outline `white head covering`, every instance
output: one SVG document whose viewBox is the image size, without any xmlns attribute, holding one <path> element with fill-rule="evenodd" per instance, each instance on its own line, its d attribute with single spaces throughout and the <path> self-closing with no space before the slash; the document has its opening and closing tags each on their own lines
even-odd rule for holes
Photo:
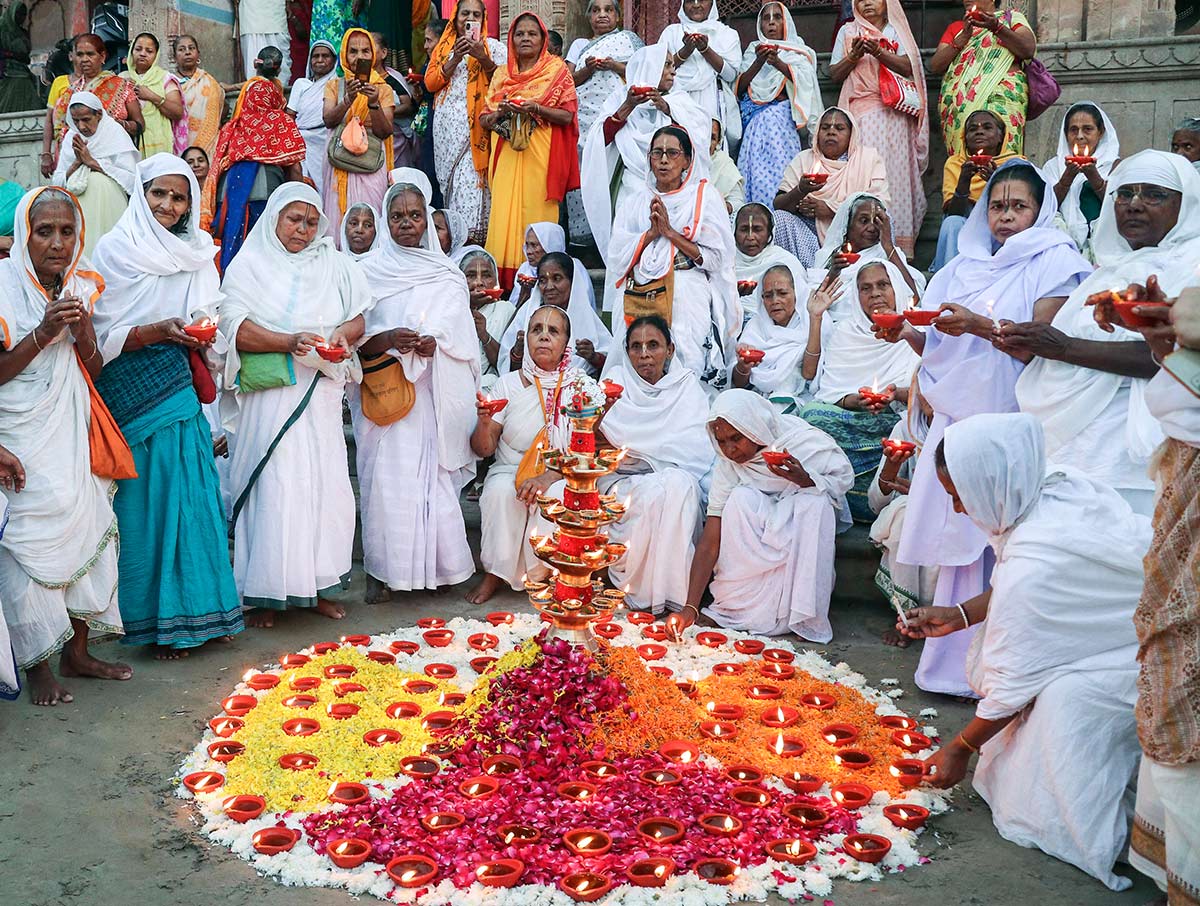
<svg viewBox="0 0 1200 906">
<path fill-rule="evenodd" d="M 886 211 L 888 202 L 878 196 L 864 192 L 857 192 L 849 197 L 838 206 L 823 243 L 814 260 L 814 266 L 810 272 L 809 282 L 817 286 L 823 281 L 834 257 L 847 244 L 850 222 L 856 209 L 864 200 L 873 202 Z M 857 252 L 861 260 L 882 260 L 895 261 L 883 250 L 882 235 L 879 243 Z M 926 287 L 926 278 L 923 272 L 909 265 L 907 269 L 919 292 L 923 293 Z M 831 310 L 835 319 L 841 316 L 846 297 L 839 302 Z M 893 248 L 897 248 L 893 231 L 890 237 Z"/>
<path fill-rule="evenodd" d="M 790 74 L 787 78 L 772 65 L 764 64 L 748 87 L 748 95 L 754 103 L 765 104 L 778 99 L 785 88 L 789 99 L 794 123 L 813 132 L 823 106 L 817 76 L 816 55 L 799 34 L 790 11 L 778 0 L 771 0 L 761 6 L 756 23 L 757 39 L 749 44 L 742 57 L 740 72 L 745 73 L 755 61 L 757 47 L 761 42 L 777 46 L 779 60 L 789 68 Z M 778 41 L 767 39 L 762 31 L 762 12 L 770 5 L 779 6 L 783 13 L 784 37 Z"/>
<path fill-rule="evenodd" d="M 798 280 L 792 270 L 796 299 L 796 309 L 788 324 L 780 326 L 773 321 L 762 300 L 763 284 L 769 266 L 757 278 L 758 284 L 751 295 L 743 298 L 751 301 L 754 313 L 741 332 L 739 344 L 763 351 L 765 357 L 752 369 L 751 378 L 756 389 L 770 397 L 793 394 L 804 382 L 800 370 L 809 335 L 810 320 L 807 310 L 807 302 L 810 292 L 802 277 Z M 765 257 L 766 250 L 757 257 Z"/>
<path fill-rule="evenodd" d="M 900 389 L 907 387 L 920 358 L 906 342 L 888 343 L 876 337 L 872 330 L 872 321 L 863 309 L 856 279 L 864 268 L 882 266 L 886 269 L 894 291 L 896 312 L 902 312 L 911 307 L 912 298 L 901 271 L 891 261 L 861 260 L 842 272 L 841 277 L 850 303 L 844 307 L 842 318 L 835 323 L 829 338 L 824 344 L 817 381 L 817 399 L 833 403 L 863 387 L 876 386 L 881 389 L 893 384 Z"/>
<path fill-rule="evenodd" d="M 774 225 L 774 215 L 768 206 L 753 201 L 742 205 L 735 214 L 733 221 L 735 228 L 735 263 L 737 280 L 751 280 L 759 282 L 766 271 L 777 265 L 785 265 L 792 271 L 796 284 L 798 298 L 807 296 L 808 284 L 808 274 L 802 263 L 790 252 L 776 244 L 773 237 Z M 771 235 L 769 242 L 757 256 L 748 256 L 736 247 L 736 223 L 744 209 L 754 207 L 766 211 L 768 230 Z M 745 301 L 753 297 L 743 297 L 743 306 L 751 307 L 752 303 Z"/>
<path fill-rule="evenodd" d="M 562 412 L 561 399 L 555 400 L 555 388 L 566 388 L 580 372 L 570 365 L 574 357 L 572 351 L 575 338 L 574 325 L 571 325 L 571 332 L 561 358 L 553 369 L 543 369 L 535 361 L 531 351 L 529 331 L 524 332 L 524 352 L 520 372 L 531 387 L 536 382 L 541 385 L 544 421 L 547 427 L 547 442 L 550 449 L 564 449 L 568 447 L 572 427 L 569 418 Z M 557 306 L 539 304 L 536 308 L 529 309 L 526 325 L 540 307 L 553 308 L 560 311 Z M 502 363 L 507 358 L 499 358 Z"/>
<path fill-rule="evenodd" d="M 559 224 L 552 222 L 536 222 L 528 225 L 525 232 L 532 230 L 546 253 L 555 252 L 567 253 L 566 233 Z M 536 268 L 525 259 L 521 263 L 515 276 L 537 277 Z M 515 281 L 509 300 L 515 305 L 519 304 L 520 286 Z M 594 292 L 589 279 L 586 288 L 590 305 L 594 308 Z M 573 259 L 577 271 L 586 270 L 578 259 Z"/>
<path fill-rule="evenodd" d="M 289 107 L 296 112 L 296 124 L 301 130 L 324 129 L 322 116 L 323 98 L 326 84 L 337 77 L 339 51 L 330 41 L 319 39 L 312 42 L 309 48 L 309 66 L 306 73 L 307 77 L 299 79 L 293 84 L 289 98 Z M 311 66 L 312 51 L 319 46 L 329 49 L 335 60 L 333 68 L 323 76 L 313 78 Z"/>
<path fill-rule="evenodd" d="M 357 202 L 348 207 L 339 227 L 340 239 L 339 247 L 341 252 L 356 261 L 360 261 L 373 251 L 380 247 L 383 236 L 387 233 L 387 223 L 374 206 L 366 202 Z M 375 236 L 373 241 L 366 251 L 361 253 L 356 253 L 351 250 L 347 233 L 347 228 L 351 213 L 355 210 L 360 208 L 369 210 L 373 216 L 375 227 Z"/>
<path fill-rule="evenodd" d="M 736 99 L 733 95 L 732 82 L 723 80 L 700 53 L 693 53 L 676 67 L 675 88 L 690 93 L 704 92 L 715 84 L 719 109 L 707 111 L 710 116 L 718 116 L 724 125 L 727 139 L 735 143 L 742 137 L 741 120 Z M 685 34 L 702 33 L 708 38 L 710 48 L 722 58 L 724 66 L 735 73 L 741 60 L 741 40 L 738 32 L 721 22 L 716 1 L 714 0 L 706 20 L 697 23 L 688 17 L 681 1 L 677 14 L 677 22 L 668 24 L 658 39 L 672 53 L 681 49 Z"/>
<path fill-rule="evenodd" d="M 131 195 L 129 206 L 113 228 L 98 241 L 93 256 L 94 267 L 105 277 L 106 289 L 94 315 L 93 323 L 102 356 L 107 364 L 120 355 L 130 329 L 172 317 L 190 322 L 200 315 L 214 317 L 220 280 L 214 261 L 217 249 L 210 235 L 200 229 L 200 189 L 192 169 L 180 158 L 165 152 L 156 154 L 136 166 L 137 190 Z M 178 176 L 187 179 L 190 204 L 185 216 L 186 230 L 180 234 L 167 230 L 153 217 L 144 189 L 160 176 Z M 169 278 L 188 273 L 186 282 Z"/>
<path fill-rule="evenodd" d="M 451 238 L 451 250 L 445 254 L 457 265 L 466 251 L 465 247 L 468 236 L 468 230 L 465 218 L 456 210 L 452 208 L 444 208 L 437 211 L 445 217 Z"/>
<path fill-rule="evenodd" d="M 1089 150 L 1090 156 L 1096 157 L 1096 167 L 1102 177 L 1107 177 L 1119 156 L 1119 139 L 1114 125 L 1104 110 L 1096 102 L 1084 100 L 1074 103 L 1065 112 L 1059 132 L 1057 153 L 1044 164 L 1042 170 L 1049 185 L 1054 186 L 1065 172 L 1067 156 L 1075 153 L 1066 135 L 1066 128 L 1071 115 L 1085 105 L 1095 107 L 1100 113 L 1104 131 L 1097 146 Z M 1076 244 L 1082 249 L 1088 238 L 1089 225 L 1080 208 L 1079 203 L 1081 192 L 1088 179 L 1080 172 L 1075 178 L 1059 209 Z"/>
<path fill-rule="evenodd" d="M 54 185 L 66 186 L 67 174 L 76 161 L 73 143 L 75 135 L 80 135 L 104 173 L 118 183 L 128 195 L 134 195 L 138 187 L 135 172 L 141 157 L 125 129 L 105 112 L 103 103 L 93 92 L 77 91 L 71 94 L 69 107 L 81 105 L 101 114 L 96 130 L 92 137 L 82 136 L 68 112 L 68 130 L 62 141 L 59 160 L 51 180 Z M 91 172 L 81 167 L 70 179 L 80 192 L 86 191 L 86 177 L 80 180 L 79 173 Z"/>
</svg>

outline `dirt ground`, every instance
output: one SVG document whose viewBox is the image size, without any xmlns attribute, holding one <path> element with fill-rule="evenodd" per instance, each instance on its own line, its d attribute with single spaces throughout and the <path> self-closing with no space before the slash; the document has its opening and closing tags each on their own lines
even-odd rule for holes
<svg viewBox="0 0 1200 906">
<path fill-rule="evenodd" d="M 247 668 L 274 660 L 280 654 L 340 634 L 381 632 L 428 615 L 481 615 L 461 599 L 467 584 L 441 596 L 412 593 L 391 604 L 363 606 L 361 575 L 343 600 L 350 605 L 347 618 L 336 624 L 312 614 L 289 614 L 273 630 L 247 630 L 230 644 L 213 644 L 178 662 L 155 662 L 142 651 L 109 643 L 96 647 L 101 658 L 121 657 L 135 668 L 131 682 L 73 681 L 74 704 L 35 709 L 25 700 L 0 706 L 0 906 L 246 906 L 281 902 L 294 906 L 334 906 L 351 901 L 347 893 L 322 889 L 284 889 L 200 836 L 186 806 L 172 795 L 170 780 L 182 755 L 194 745 L 206 721 L 218 711 L 217 703 Z M 831 898 L 837 906 L 912 904 L 1054 904 L 1058 906 L 1139 906 L 1156 896 L 1153 886 L 1127 867 L 1134 889 L 1117 895 L 1077 870 L 1039 852 L 1018 847 L 997 836 L 985 803 L 961 787 L 951 812 L 935 820 L 920 847 L 934 861 L 873 885 L 836 881 Z M 900 677 L 906 694 L 897 703 L 911 713 L 930 705 L 940 712 L 934 723 L 946 735 L 959 729 L 969 716 L 970 707 L 917 691 L 911 682 L 919 651 L 884 648 L 877 640 L 886 620 L 881 606 L 834 605 L 835 643 L 819 648 L 831 661 L 845 660 L 874 683 L 885 677 Z M 512 611 L 529 607 L 510 592 L 494 602 Z"/>
</svg>

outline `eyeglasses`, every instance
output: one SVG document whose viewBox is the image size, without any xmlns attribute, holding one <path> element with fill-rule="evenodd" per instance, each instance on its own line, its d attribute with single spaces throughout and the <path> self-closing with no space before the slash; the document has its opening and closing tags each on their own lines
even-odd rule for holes
<svg viewBox="0 0 1200 906">
<path fill-rule="evenodd" d="M 673 162 L 681 158 L 684 152 L 680 149 L 653 149 L 648 153 L 652 160 L 660 161 L 666 158 Z"/>
<path fill-rule="evenodd" d="M 1181 195 L 1181 193 L 1151 185 L 1136 185 L 1132 186 L 1123 186 L 1115 191 L 1115 204 L 1119 206 L 1129 206 L 1136 197 L 1140 197 L 1143 203 L 1149 207 L 1157 207 L 1167 204 L 1174 198 Z"/>
</svg>

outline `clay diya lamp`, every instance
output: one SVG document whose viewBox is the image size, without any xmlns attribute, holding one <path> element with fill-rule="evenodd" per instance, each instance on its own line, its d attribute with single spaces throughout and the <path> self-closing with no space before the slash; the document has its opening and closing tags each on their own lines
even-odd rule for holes
<svg viewBox="0 0 1200 906">
<path fill-rule="evenodd" d="M 327 678 L 336 679 L 348 679 L 357 673 L 357 668 L 352 665 L 344 664 L 331 664 L 324 668 L 324 674 Z"/>
<path fill-rule="evenodd" d="M 341 346 L 318 345 L 314 347 L 318 355 L 323 359 L 332 363 L 337 363 L 342 361 L 347 358 L 350 354 L 348 350 Z"/>
<path fill-rule="evenodd" d="M 437 684 L 428 680 L 414 679 L 409 679 L 403 685 L 405 690 L 411 694 L 418 695 L 424 695 L 434 692 L 437 688 Z"/>
<path fill-rule="evenodd" d="M 612 640 L 618 637 L 622 633 L 622 628 L 619 624 L 611 622 L 593 623 L 592 630 L 595 635 L 606 640 Z"/>
<path fill-rule="evenodd" d="M 468 799 L 482 799 L 493 795 L 499 788 L 499 781 L 492 777 L 480 775 L 463 781 L 458 788 L 459 792 Z"/>
<path fill-rule="evenodd" d="M 823 785 L 823 781 L 814 775 L 797 771 L 780 774 L 780 779 L 791 791 L 806 794 L 810 794 L 818 790 Z"/>
<path fill-rule="evenodd" d="M 366 841 L 355 838 L 339 838 L 328 842 L 326 846 L 326 854 L 337 867 L 344 869 L 352 869 L 363 863 L 369 856 L 371 852 L 371 845 Z"/>
<path fill-rule="evenodd" d="M 820 730 L 820 734 L 828 744 L 837 747 L 845 746 L 857 741 L 859 734 L 858 729 L 851 725 L 843 723 L 828 724 Z"/>
<path fill-rule="evenodd" d="M 630 87 L 634 95 L 638 97 L 648 97 L 654 93 L 657 90 L 655 86 L 647 85 L 635 85 Z"/>
<path fill-rule="evenodd" d="M 186 334 L 202 343 L 209 344 L 215 339 L 218 327 L 217 323 L 206 318 L 198 323 L 185 325 L 183 329 Z"/>
<path fill-rule="evenodd" d="M 182 781 L 185 787 L 195 795 L 213 793 L 224 785 L 225 779 L 224 775 L 214 771 L 197 771 L 184 776 Z"/>
<path fill-rule="evenodd" d="M 457 747 L 451 743 L 442 741 L 433 741 L 422 746 L 422 754 L 440 759 L 447 759 L 457 751 Z"/>
<path fill-rule="evenodd" d="M 363 734 L 363 740 L 369 746 L 375 748 L 379 748 L 383 746 L 400 742 L 403 738 L 400 732 L 391 728 L 378 728 L 370 730 Z"/>
<path fill-rule="evenodd" d="M 585 781 L 568 781 L 558 785 L 556 791 L 558 795 L 570 800 L 579 801 L 584 801 L 594 796 L 598 789 L 596 785 Z"/>
<path fill-rule="evenodd" d="M 753 365 L 761 363 L 765 356 L 765 351 L 753 348 L 742 348 L 737 350 L 738 357 L 748 364 Z"/>
<path fill-rule="evenodd" d="M 718 663 L 712 667 L 711 672 L 714 676 L 730 676 L 739 675 L 745 672 L 745 667 L 739 663 Z"/>
<path fill-rule="evenodd" d="M 915 326 L 931 326 L 939 316 L 941 314 L 940 310 L 920 309 L 908 309 L 903 314 L 904 319 Z"/>
<path fill-rule="evenodd" d="M 344 720 L 355 716 L 360 711 L 360 706 L 356 704 L 347 702 L 329 703 L 326 708 L 327 715 L 333 719 L 338 720 Z"/>
<path fill-rule="evenodd" d="M 803 177 L 821 186 L 825 184 L 829 178 L 829 174 L 824 172 L 805 173 Z"/>
<path fill-rule="evenodd" d="M 307 676 L 292 678 L 289 683 L 289 687 L 296 691 L 310 691 L 317 688 L 321 685 L 322 681 L 321 677 Z"/>
<path fill-rule="evenodd" d="M 858 393 L 864 403 L 871 404 L 884 403 L 888 401 L 887 393 L 883 393 L 869 387 L 860 387 Z"/>
<path fill-rule="evenodd" d="M 709 702 L 706 706 L 706 710 L 709 716 L 715 720 L 728 721 L 737 721 L 743 719 L 745 715 L 745 707 L 736 704 Z"/>
<path fill-rule="evenodd" d="M 797 723 L 800 718 L 800 713 L 798 709 L 785 705 L 778 705 L 767 710 L 760 716 L 760 722 L 767 727 L 780 729 L 789 727 Z"/>
<path fill-rule="evenodd" d="M 735 765 L 726 769 L 724 776 L 727 779 L 740 784 L 747 785 L 761 782 L 765 775 L 763 771 L 751 765 Z"/>
<path fill-rule="evenodd" d="M 425 617 L 417 620 L 417 627 L 424 630 L 433 629 L 441 629 L 446 627 L 446 620 L 439 617 Z"/>
<path fill-rule="evenodd" d="M 258 817 L 265 809 L 266 805 L 264 797 L 253 795 L 237 795 L 226 799 L 222 804 L 223 810 L 227 817 L 238 823 L 244 823 Z"/>
<path fill-rule="evenodd" d="M 391 653 L 382 651 L 368 651 L 366 657 L 371 661 L 385 665 L 394 665 L 396 661 L 395 655 Z"/>
<path fill-rule="evenodd" d="M 310 658 L 306 655 L 298 653 L 292 653 L 281 656 L 278 660 L 279 665 L 285 669 L 299 667 L 303 666 L 309 662 Z"/>
<path fill-rule="evenodd" d="M 482 290 L 485 295 L 494 300 L 499 300 L 503 295 L 503 289 L 499 287 L 490 287 Z"/>
<path fill-rule="evenodd" d="M 339 643 L 327 641 L 314 644 L 311 648 L 315 656 L 320 656 L 336 650 L 341 647 Z"/>
<path fill-rule="evenodd" d="M 625 871 L 625 875 L 630 884 L 634 886 L 650 888 L 664 886 L 668 878 L 675 872 L 676 864 L 672 859 L 662 856 L 656 856 L 640 859 L 632 863 Z"/>
<path fill-rule="evenodd" d="M 885 329 L 893 329 L 902 325 L 905 320 L 904 314 L 892 311 L 879 311 L 871 314 L 871 319 L 874 324 Z"/>
<path fill-rule="evenodd" d="M 489 398 L 479 401 L 487 410 L 491 416 L 495 416 L 507 406 L 508 398 L 497 398 L 493 399 Z"/>
<path fill-rule="evenodd" d="M 715 720 L 707 720 L 700 723 L 700 730 L 701 734 L 708 738 L 715 740 L 731 740 L 737 737 L 737 726 L 731 722 Z"/>
<path fill-rule="evenodd" d="M 368 647 L 371 643 L 371 636 L 364 634 L 345 635 L 341 639 L 341 643 L 346 646 L 357 647 Z"/>
<path fill-rule="evenodd" d="M 667 650 L 664 645 L 651 643 L 638 646 L 636 650 L 643 660 L 658 660 L 665 656 Z"/>
<path fill-rule="evenodd" d="M 896 778 L 902 787 L 909 788 L 917 787 L 924 781 L 926 774 L 926 765 L 924 761 L 917 759 L 899 759 L 892 762 L 889 768 L 889 773 Z"/>
<path fill-rule="evenodd" d="M 638 779 L 643 782 L 653 786 L 672 786 L 681 782 L 680 775 L 670 770 L 662 769 L 650 769 L 640 773 Z"/>
<path fill-rule="evenodd" d="M 862 770 L 873 764 L 874 758 L 871 754 L 863 750 L 847 747 L 839 750 L 834 757 L 834 761 L 840 766 L 848 770 Z"/>
<path fill-rule="evenodd" d="M 687 740 L 668 740 L 659 747 L 658 754 L 665 759 L 676 764 L 688 764 L 696 761 L 699 756 L 699 747 Z"/>
<path fill-rule="evenodd" d="M 493 626 L 498 627 L 502 625 L 511 625 L 514 621 L 514 613 L 497 611 L 487 614 L 485 619 Z"/>
<path fill-rule="evenodd" d="M 992 161 L 994 156 L 981 152 L 977 152 L 969 155 L 968 159 L 973 166 L 980 168 L 986 168 Z"/>
<path fill-rule="evenodd" d="M 465 816 L 456 812 L 439 812 L 422 816 L 418 821 L 426 831 L 433 833 L 445 832 L 461 826 L 465 821 Z"/>
<path fill-rule="evenodd" d="M 404 854 L 396 857 L 389 861 L 385 867 L 387 874 L 398 886 L 406 888 L 414 888 L 423 886 L 433 880 L 437 872 L 437 864 L 427 857 L 417 854 Z"/>
<path fill-rule="evenodd" d="M 308 693 L 301 693 L 283 699 L 281 704 L 287 707 L 306 709 L 316 704 L 318 700 L 316 696 Z"/>
<path fill-rule="evenodd" d="M 424 756 L 409 756 L 402 759 L 400 763 L 400 772 L 414 779 L 427 779 L 437 774 L 440 769 L 440 764 L 435 758 Z"/>
<path fill-rule="evenodd" d="M 857 833 L 848 835 L 844 838 L 842 846 L 843 851 L 860 862 L 871 863 L 879 863 L 891 849 L 891 842 L 885 837 L 878 835 Z"/>
<path fill-rule="evenodd" d="M 328 794 L 329 801 L 338 804 L 349 806 L 358 805 L 368 800 L 370 796 L 368 788 L 360 783 L 344 781 L 339 781 L 332 785 Z"/>
<path fill-rule="evenodd" d="M 783 758 L 791 758 L 801 756 L 806 750 L 806 745 L 799 736 L 787 735 L 781 732 L 776 737 L 774 741 L 769 744 L 769 749 L 777 756 Z"/>
<path fill-rule="evenodd" d="M 508 776 L 520 771 L 523 766 L 521 760 L 513 756 L 504 754 L 498 754 L 485 759 L 482 764 L 482 769 L 485 775 L 501 777 Z"/>
<path fill-rule="evenodd" d="M 258 701 L 256 697 L 252 695 L 239 694 L 229 696 L 222 701 L 222 708 L 227 716 L 234 717 L 243 717 L 257 705 Z"/>
<path fill-rule="evenodd" d="M 907 751 L 913 753 L 919 752 L 929 748 L 932 744 L 931 739 L 924 734 L 911 730 L 895 730 L 891 737 L 893 743 Z"/>
<path fill-rule="evenodd" d="M 765 648 L 765 643 L 760 640 L 754 639 L 740 639 L 734 642 L 734 649 L 739 653 L 752 656 L 760 654 Z"/>
<path fill-rule="evenodd" d="M 434 629 L 423 632 L 423 638 L 429 646 L 439 648 L 446 647 L 450 644 L 454 637 L 454 632 L 446 629 Z"/>
<path fill-rule="evenodd" d="M 338 697 L 343 697 L 350 694 L 364 692 L 368 690 L 362 683 L 342 681 L 334 684 L 333 688 L 335 693 Z"/>
<path fill-rule="evenodd" d="M 419 716 L 422 712 L 421 706 L 414 702 L 406 701 L 400 701 L 392 703 L 388 706 L 385 712 L 389 718 L 398 720 L 405 719 L 411 719 Z"/>
<path fill-rule="evenodd" d="M 846 266 L 849 266 L 857 263 L 861 256 L 853 250 L 849 242 L 838 252 L 839 257 L 842 258 Z"/>
<path fill-rule="evenodd" d="M 257 673 L 250 676 L 244 680 L 247 686 L 257 691 L 264 691 L 275 687 L 281 681 L 278 675 L 266 673 Z"/>
<path fill-rule="evenodd" d="M 676 685 L 680 692 L 686 697 L 692 699 L 696 698 L 697 688 L 697 684 L 692 681 L 677 681 Z"/>
<path fill-rule="evenodd" d="M 862 807 L 870 802 L 874 794 L 872 789 L 865 784 L 857 783 L 842 783 L 831 788 L 831 799 L 846 810 L 854 810 Z"/>
<path fill-rule="evenodd" d="M 703 814 L 699 817 L 698 822 L 702 830 L 709 834 L 719 836 L 733 836 L 742 830 L 743 824 L 739 819 L 728 813 L 720 812 L 709 812 Z"/>
<path fill-rule="evenodd" d="M 301 752 L 284 754 L 278 758 L 278 764 L 283 768 L 287 770 L 298 771 L 309 770 L 315 767 L 319 762 L 319 758 L 311 753 Z"/>
<path fill-rule="evenodd" d="M 484 886 L 496 888 L 509 888 L 515 885 L 524 872 L 525 864 L 521 860 L 513 859 L 496 859 L 479 864 L 475 870 L 476 879 Z"/>
<path fill-rule="evenodd" d="M 791 454 L 787 450 L 781 451 L 765 450 L 760 454 L 765 463 L 769 465 L 780 466 L 787 462 Z"/>
<path fill-rule="evenodd" d="M 837 706 L 837 699 L 832 696 L 813 693 L 809 693 L 800 696 L 800 703 L 804 706 L 816 710 L 828 710 Z"/>
<path fill-rule="evenodd" d="M 455 708 L 460 707 L 465 704 L 467 696 L 463 693 L 457 692 L 451 692 L 449 693 L 443 693 L 439 698 L 439 704 L 448 708 Z"/>
<path fill-rule="evenodd" d="M 735 862 L 722 858 L 705 858 L 697 861 L 694 866 L 695 873 L 710 884 L 723 885 L 731 885 L 736 879 L 740 869 Z"/>
<path fill-rule="evenodd" d="M 506 846 L 513 844 L 528 845 L 540 841 L 543 832 L 539 829 L 528 825 L 512 824 L 506 824 L 498 827 L 496 833 L 500 841 Z"/>
<path fill-rule="evenodd" d="M 519 284 L 524 287 L 531 287 L 535 285 L 537 281 L 536 277 L 530 275 L 518 274 L 516 279 Z"/>
<path fill-rule="evenodd" d="M 918 829 L 924 825 L 930 814 L 928 809 L 917 805 L 898 803 L 886 805 L 882 810 L 883 814 L 894 826 L 905 829 L 914 830 Z"/>
<path fill-rule="evenodd" d="M 1115 293 L 1112 300 L 1114 307 L 1120 319 L 1124 325 L 1131 329 L 1153 326 L 1155 322 L 1135 312 L 1134 308 L 1140 306 L 1151 308 L 1158 308 L 1167 307 L 1168 303 L 1164 302 L 1140 301 L 1126 298 Z"/>
<path fill-rule="evenodd" d="M 219 763 L 228 763 L 244 752 L 245 748 L 243 743 L 232 740 L 225 740 L 209 744 L 207 751 L 210 759 Z"/>
<path fill-rule="evenodd" d="M 441 663 L 432 663 L 425 666 L 424 671 L 426 675 L 434 679 L 441 680 L 446 680 L 452 678 L 457 675 L 457 669 L 452 665 Z"/>
<path fill-rule="evenodd" d="M 621 775 L 621 770 L 609 762 L 600 760 L 590 760 L 583 763 L 580 767 L 590 782 L 603 782 L 615 779 Z"/>
<path fill-rule="evenodd" d="M 798 838 L 770 840 L 765 846 L 765 850 L 769 858 L 779 861 L 797 865 L 805 864 L 817 855 L 817 849 L 811 842 Z"/>
<path fill-rule="evenodd" d="M 790 650 L 779 648 L 769 648 L 762 652 L 763 659 L 769 662 L 776 663 L 790 664 L 794 661 L 796 656 L 794 652 Z"/>
<path fill-rule="evenodd" d="M 664 666 L 652 666 L 648 667 L 650 673 L 669 679 L 673 674 L 672 669 Z"/>
<path fill-rule="evenodd" d="M 705 631 L 697 634 L 696 639 L 697 643 L 705 647 L 712 648 L 718 648 L 727 643 L 728 639 L 726 635 L 722 633 L 713 631 Z"/>
<path fill-rule="evenodd" d="M 561 878 L 558 885 L 561 890 L 574 900 L 580 902 L 593 902 L 608 893 L 612 886 L 612 882 L 610 878 L 604 875 L 588 871 L 574 871 Z"/>
<path fill-rule="evenodd" d="M 648 612 L 629 611 L 626 616 L 627 621 L 636 625 L 648 625 L 655 622 L 655 618 L 653 614 Z"/>
<path fill-rule="evenodd" d="M 419 644 L 415 642 L 404 640 L 395 640 L 389 646 L 390 650 L 395 654 L 411 655 L 416 653 L 420 648 Z"/>
<path fill-rule="evenodd" d="M 283 732 L 287 735 L 297 737 L 304 737 L 314 735 L 320 731 L 320 725 L 319 721 L 313 718 L 303 717 L 286 720 L 282 725 Z"/>
<path fill-rule="evenodd" d="M 488 671 L 498 659 L 494 657 L 486 656 L 474 658 L 470 662 L 470 666 L 476 674 L 482 674 Z"/>
<path fill-rule="evenodd" d="M 623 386 L 613 381 L 607 379 L 602 382 L 602 386 L 606 399 L 611 399 L 615 400 L 620 398 L 624 390 Z"/>
<path fill-rule="evenodd" d="M 757 281 L 751 280 L 737 280 L 737 288 L 740 295 L 748 295 L 754 291 L 758 285 Z"/>
<path fill-rule="evenodd" d="M 451 711 L 436 711 L 428 714 L 422 719 L 421 724 L 426 731 L 433 735 L 443 734 L 449 731 L 458 717 Z"/>
<path fill-rule="evenodd" d="M 283 827 L 272 827 L 262 829 L 254 833 L 251 840 L 253 848 L 260 854 L 271 856 L 291 850 L 299 838 L 301 833 L 295 829 Z"/>
<path fill-rule="evenodd" d="M 662 624 L 653 624 L 644 627 L 641 633 L 642 637 L 652 641 L 661 642 L 666 640 L 668 635 L 666 626 Z"/>
<path fill-rule="evenodd" d="M 730 797 L 741 805 L 752 808 L 764 808 L 771 803 L 772 798 L 769 792 L 753 786 L 740 786 L 730 791 Z"/>
<path fill-rule="evenodd" d="M 779 680 L 785 680 L 794 678 L 796 670 L 791 664 L 783 663 L 765 663 L 760 666 L 759 671 L 760 675 Z"/>
<path fill-rule="evenodd" d="M 790 803 L 782 808 L 783 815 L 804 829 L 813 829 L 821 827 L 828 822 L 830 815 L 826 810 L 817 806 L 803 803 Z"/>
<path fill-rule="evenodd" d="M 766 684 L 754 685 L 748 690 L 747 695 L 750 699 L 757 700 L 772 700 L 779 699 L 782 695 L 782 690 L 777 686 Z"/>
<path fill-rule="evenodd" d="M 908 441 L 901 441 L 888 438 L 883 438 L 882 443 L 884 450 L 892 454 L 908 454 L 916 451 L 916 444 Z"/>
<path fill-rule="evenodd" d="M 468 637 L 468 645 L 472 648 L 479 651 L 486 651 L 498 647 L 499 641 L 497 636 L 486 633 L 475 633 Z"/>
<path fill-rule="evenodd" d="M 227 738 L 231 736 L 236 732 L 244 727 L 245 723 L 241 718 L 227 716 L 215 718 L 209 721 L 208 726 L 217 737 L 222 738 Z"/>
<path fill-rule="evenodd" d="M 684 832 L 684 826 L 680 821 L 666 816 L 652 816 L 641 821 L 637 826 L 637 832 L 640 837 L 649 842 L 665 845 L 674 843 L 682 839 Z"/>
<path fill-rule="evenodd" d="M 570 829 L 563 836 L 563 842 L 567 849 L 575 855 L 583 857 L 594 857 L 603 855 L 610 851 L 612 846 L 612 840 L 609 834 L 599 829 L 587 827 Z"/>
</svg>

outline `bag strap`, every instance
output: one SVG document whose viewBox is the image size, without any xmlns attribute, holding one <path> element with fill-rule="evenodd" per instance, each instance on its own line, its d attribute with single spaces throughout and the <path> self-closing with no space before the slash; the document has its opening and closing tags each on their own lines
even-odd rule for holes
<svg viewBox="0 0 1200 906">
<path fill-rule="evenodd" d="M 230 524 L 230 535 L 236 524 L 238 517 L 246 502 L 251 491 L 256 484 L 267 464 L 281 441 L 290 428 L 296 423 L 309 404 L 318 382 L 324 374 L 317 372 L 300 402 L 284 423 L 253 470 L 245 487 L 234 504 Z"/>
<path fill-rule="evenodd" d="M 549 417 L 546 408 L 545 394 L 539 378 L 535 375 L 533 380 L 538 393 L 541 412 L 543 419 L 543 428 L 548 430 L 549 426 Z M 555 390 L 555 400 L 560 397 L 563 378 L 563 373 L 560 371 L 557 378 Z"/>
</svg>

